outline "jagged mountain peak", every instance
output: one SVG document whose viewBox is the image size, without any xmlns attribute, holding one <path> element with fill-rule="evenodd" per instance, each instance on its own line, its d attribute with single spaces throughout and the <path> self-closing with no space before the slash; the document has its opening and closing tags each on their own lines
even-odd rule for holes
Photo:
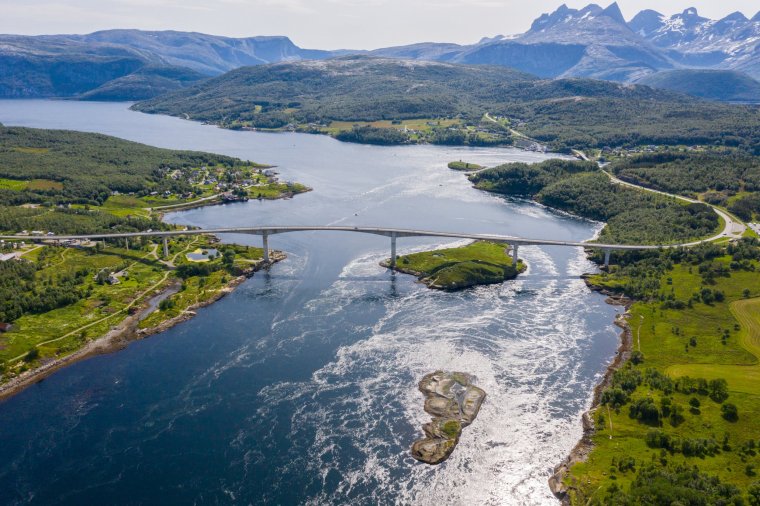
<svg viewBox="0 0 760 506">
<path fill-rule="evenodd" d="M 666 17 L 657 11 L 648 9 L 640 12 L 628 23 L 629 27 L 635 32 L 645 37 L 661 28 L 664 24 Z"/>
<path fill-rule="evenodd" d="M 682 12 L 681 16 L 686 17 L 699 17 L 698 10 L 694 7 L 689 7 Z"/>
<path fill-rule="evenodd" d="M 579 34 L 586 39 L 596 33 L 610 34 L 615 33 L 627 37 L 632 34 L 616 1 L 605 8 L 593 3 L 586 6 L 581 9 L 573 9 L 564 4 L 551 13 L 545 13 L 535 20 L 530 30 L 524 36 L 531 37 L 537 36 L 543 37 L 549 34 L 559 35 L 560 33 L 569 36 Z"/>
<path fill-rule="evenodd" d="M 735 11 L 721 19 L 720 22 L 746 22 L 750 20 L 740 11 Z"/>
<path fill-rule="evenodd" d="M 599 14 L 606 16 L 612 19 L 617 22 L 625 25 L 626 23 L 625 19 L 619 6 L 617 2 L 613 2 Z"/>
<path fill-rule="evenodd" d="M 535 20 L 531 27 L 530 31 L 534 32 L 548 29 L 560 23 L 566 23 L 575 20 L 592 18 L 603 13 L 604 9 L 596 4 L 590 4 L 582 9 L 574 9 L 570 8 L 565 4 L 563 4 L 551 13 L 545 13 Z"/>
</svg>

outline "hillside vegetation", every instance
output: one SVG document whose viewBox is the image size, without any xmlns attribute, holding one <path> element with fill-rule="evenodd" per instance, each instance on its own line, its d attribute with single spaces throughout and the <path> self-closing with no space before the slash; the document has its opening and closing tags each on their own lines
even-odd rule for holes
<svg viewBox="0 0 760 506">
<path fill-rule="evenodd" d="M 707 99 L 731 102 L 743 102 L 756 103 L 760 102 L 760 82 L 743 73 L 728 70 L 680 69 L 658 72 L 647 76 L 637 81 L 636 84 L 647 85 L 656 88 L 665 89 Z"/>
<path fill-rule="evenodd" d="M 46 188 L 39 185 L 16 191 L 0 188 L 0 205 L 48 202 L 54 204 L 63 203 L 102 204 L 113 192 L 170 191 L 181 192 L 190 189 L 184 182 L 164 177 L 169 170 L 221 163 L 232 165 L 243 163 L 233 158 L 207 153 L 161 149 L 104 135 L 69 131 L 6 127 L 0 126 L 0 178 L 20 181 L 43 180 L 55 182 Z"/>
<path fill-rule="evenodd" d="M 542 80 L 530 75 L 502 67 L 462 65 L 353 56 L 320 61 L 297 62 L 242 68 L 194 86 L 134 105 L 135 110 L 187 117 L 231 128 L 297 129 L 324 133 L 332 122 L 368 122 L 417 118 L 456 118 L 462 121 L 461 128 L 447 127 L 440 133 L 450 143 L 468 143 L 466 126 L 488 129 L 480 123 L 486 113 L 506 119 L 505 123 L 491 122 L 491 129 L 509 134 L 511 128 L 546 143 L 554 150 L 610 146 L 629 146 L 645 144 L 727 144 L 760 151 L 760 113 L 754 108 L 711 103 L 647 87 L 581 79 Z M 387 143 L 413 142 L 414 135 L 402 130 Z M 447 138 L 445 134 L 458 130 L 458 138 Z M 363 141 L 360 136 L 354 135 L 353 140 Z"/>
<path fill-rule="evenodd" d="M 662 244 L 683 242 L 706 237 L 715 232 L 720 225 L 720 220 L 708 205 L 700 204 L 687 204 L 668 197 L 640 191 L 611 183 L 608 177 L 600 171 L 595 163 L 563 160 L 550 160 L 537 164 L 511 163 L 473 174 L 470 178 L 477 188 L 506 195 L 532 198 L 545 205 L 586 218 L 608 222 L 598 238 L 601 243 Z"/>
<path fill-rule="evenodd" d="M 743 220 L 750 221 L 760 215 L 760 158 L 747 156 L 730 151 L 685 152 L 681 151 L 643 154 L 617 160 L 610 165 L 610 169 L 622 180 L 659 190 L 703 199 L 712 204 L 723 206 Z"/>
</svg>

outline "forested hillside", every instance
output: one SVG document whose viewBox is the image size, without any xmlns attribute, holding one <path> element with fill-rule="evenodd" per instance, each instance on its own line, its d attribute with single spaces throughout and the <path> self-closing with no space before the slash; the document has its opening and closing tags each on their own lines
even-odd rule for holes
<svg viewBox="0 0 760 506">
<path fill-rule="evenodd" d="M 750 221 L 760 215 L 760 158 L 748 156 L 731 151 L 679 152 L 673 151 L 638 155 L 615 161 L 610 167 L 620 179 L 640 185 L 671 193 L 675 193 L 703 199 L 713 204 L 724 206 L 743 220 Z"/>
<path fill-rule="evenodd" d="M 28 203 L 68 204 L 73 203 L 100 205 L 114 192 L 186 191 L 190 188 L 185 182 L 164 177 L 169 170 L 184 167 L 194 167 L 221 163 L 231 165 L 242 162 L 234 158 L 207 153 L 161 149 L 98 134 L 68 131 L 21 128 L 5 128 L 0 125 L 0 205 L 18 205 Z"/>
<path fill-rule="evenodd" d="M 613 184 L 593 163 L 558 160 L 551 160 L 538 164 L 511 163 L 474 174 L 470 178 L 477 188 L 502 194 L 533 198 L 542 204 L 590 219 L 608 222 L 598 238 L 602 243 L 661 244 L 674 243 L 706 237 L 715 232 L 719 225 L 719 219 L 709 206 L 702 204 L 685 204 L 674 199 Z"/>
<path fill-rule="evenodd" d="M 299 128 L 309 131 L 322 131 L 333 122 L 354 122 L 368 122 L 417 118 L 457 118 L 462 125 L 447 127 L 451 130 L 478 124 L 486 113 L 506 119 L 504 125 L 548 144 L 553 150 L 610 146 L 632 146 L 646 144 L 723 144 L 760 152 L 760 112 L 755 108 L 711 103 L 645 87 L 582 79 L 542 80 L 530 75 L 502 67 L 462 65 L 385 59 L 359 56 L 312 62 L 299 62 L 242 68 L 192 87 L 136 104 L 135 110 L 187 117 L 232 128 Z M 400 135 L 389 142 L 401 143 L 412 141 L 412 135 Z"/>
</svg>

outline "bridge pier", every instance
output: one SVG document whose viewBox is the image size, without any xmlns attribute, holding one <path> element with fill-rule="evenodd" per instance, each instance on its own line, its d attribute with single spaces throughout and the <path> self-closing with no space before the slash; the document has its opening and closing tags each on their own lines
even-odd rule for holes
<svg viewBox="0 0 760 506">
<path fill-rule="evenodd" d="M 125 238 L 125 249 L 128 250 L 129 250 L 129 240 L 126 236 Z"/>
<path fill-rule="evenodd" d="M 168 242 L 168 238 L 164 236 L 163 241 L 163 254 L 164 258 L 168 258 L 169 256 Z"/>
<path fill-rule="evenodd" d="M 604 266 L 605 268 L 609 268 L 610 262 L 611 250 L 607 250 L 604 250 Z"/>
<path fill-rule="evenodd" d="M 395 269 L 396 265 L 396 242 L 397 236 L 395 232 L 394 231 L 391 235 L 391 250 L 390 267 Z"/>
<path fill-rule="evenodd" d="M 513 247 L 512 256 L 512 263 L 513 267 L 517 267 L 518 263 L 518 249 L 519 245 L 514 243 Z"/>
<path fill-rule="evenodd" d="M 264 263 L 270 263 L 269 249 L 268 240 L 268 232 L 264 231 L 262 234 L 263 244 Z"/>
</svg>

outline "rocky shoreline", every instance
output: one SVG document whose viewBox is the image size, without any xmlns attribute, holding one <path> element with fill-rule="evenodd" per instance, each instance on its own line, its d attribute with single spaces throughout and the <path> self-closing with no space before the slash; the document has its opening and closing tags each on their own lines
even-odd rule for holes
<svg viewBox="0 0 760 506">
<path fill-rule="evenodd" d="M 583 436 L 564 461 L 555 467 L 548 483 L 553 494 L 560 500 L 562 505 L 566 506 L 570 505 L 569 491 L 574 488 L 574 484 L 565 483 L 571 468 L 576 463 L 585 461 L 593 448 L 593 442 L 592 437 L 595 432 L 593 414 L 600 404 L 602 393 L 610 386 L 614 372 L 621 368 L 629 359 L 632 351 L 632 334 L 628 320 L 628 310 L 634 301 L 628 298 L 591 283 L 588 275 L 581 276 L 591 290 L 607 296 L 606 303 L 617 306 L 622 306 L 626 309 L 625 313 L 617 316 L 614 323 L 621 329 L 620 340 L 620 345 L 613 360 L 607 368 L 603 377 L 599 384 L 594 388 L 591 408 L 582 415 Z"/>
<path fill-rule="evenodd" d="M 126 348 L 130 343 L 165 331 L 196 316 L 195 310 L 211 305 L 233 291 L 241 284 L 260 270 L 285 259 L 287 255 L 278 251 L 271 251 L 269 264 L 261 261 L 251 266 L 241 275 L 231 280 L 210 298 L 186 308 L 180 315 L 150 328 L 138 330 L 138 324 L 156 309 L 150 305 L 151 301 L 164 297 L 169 293 L 178 289 L 179 282 L 172 283 L 141 304 L 140 309 L 126 318 L 104 335 L 91 341 L 75 352 L 48 362 L 36 368 L 23 373 L 0 386 L 0 402 L 43 380 L 63 368 L 91 357 L 115 352 Z"/>
<path fill-rule="evenodd" d="M 434 418 L 422 426 L 426 437 L 414 442 L 411 448 L 411 454 L 417 460 L 432 465 L 440 464 L 452 454 L 459 440 L 463 429 L 474 421 L 486 396 L 486 392 L 473 384 L 474 377 L 466 373 L 437 371 L 423 377 L 419 384 L 419 389 L 425 397 L 424 410 Z"/>
</svg>

